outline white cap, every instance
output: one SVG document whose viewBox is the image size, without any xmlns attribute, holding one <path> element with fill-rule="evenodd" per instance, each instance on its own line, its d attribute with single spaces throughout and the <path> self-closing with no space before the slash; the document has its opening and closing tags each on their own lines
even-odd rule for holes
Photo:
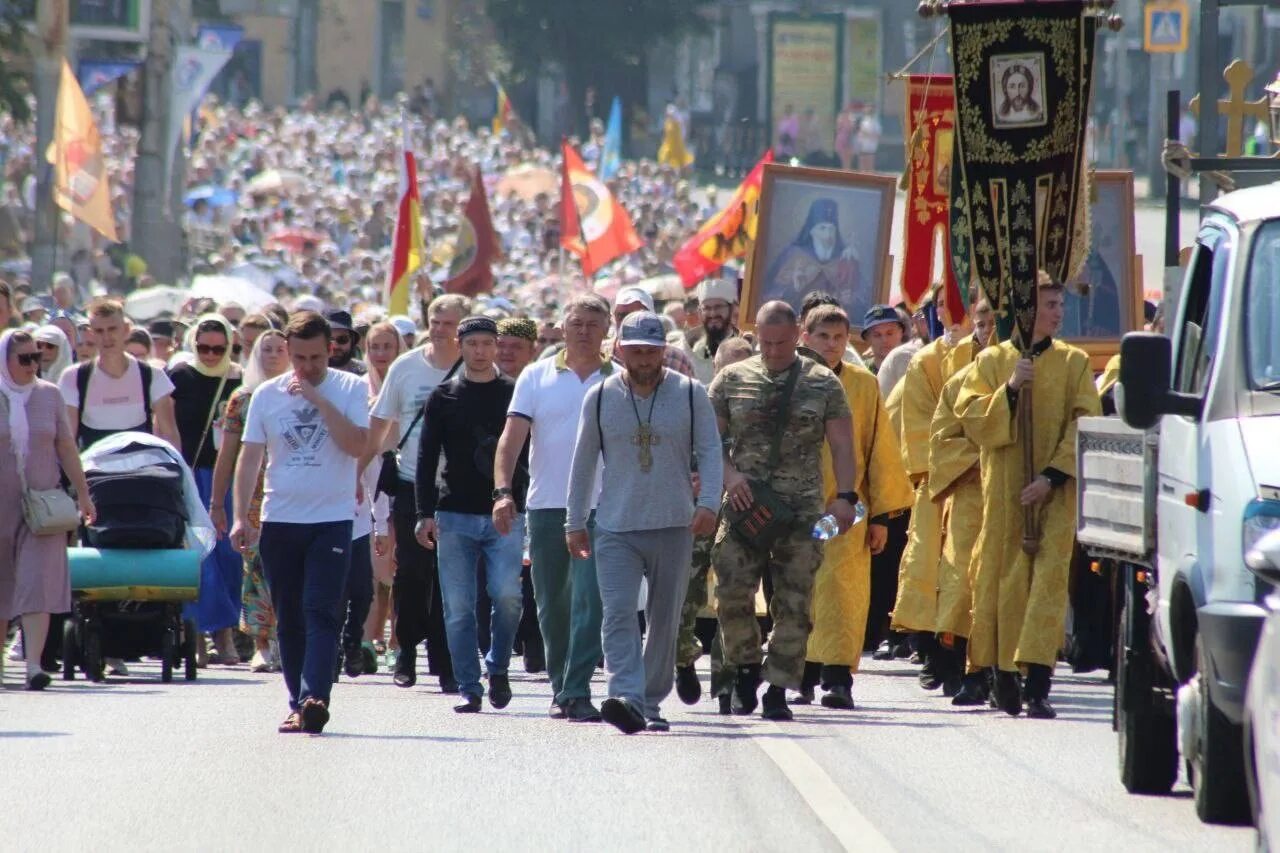
<svg viewBox="0 0 1280 853">
<path fill-rule="evenodd" d="M 614 302 L 615 307 L 617 306 L 638 303 L 644 306 L 645 311 L 654 312 L 654 304 L 653 297 L 646 291 L 638 287 L 627 287 L 622 289 L 618 292 Z"/>
<path fill-rule="evenodd" d="M 416 334 L 417 330 L 416 324 L 409 317 L 402 315 L 396 315 L 389 318 L 388 322 L 394 325 L 401 336 L 411 336 Z"/>
<path fill-rule="evenodd" d="M 719 299 L 735 305 L 739 300 L 737 282 L 732 280 L 721 278 L 703 280 L 699 288 L 699 301 L 703 302 L 713 299 Z"/>
</svg>

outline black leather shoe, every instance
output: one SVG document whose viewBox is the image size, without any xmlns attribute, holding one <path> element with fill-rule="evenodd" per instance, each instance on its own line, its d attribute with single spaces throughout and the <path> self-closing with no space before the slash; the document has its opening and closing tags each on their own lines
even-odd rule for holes
<svg viewBox="0 0 1280 853">
<path fill-rule="evenodd" d="M 914 665 L 923 666 L 926 662 L 926 658 L 918 651 L 911 652 L 908 658 L 908 662 Z"/>
<path fill-rule="evenodd" d="M 892 660 L 894 657 L 894 649 L 887 640 L 882 642 L 878 648 L 872 654 L 873 660 L 882 661 Z"/>
<path fill-rule="evenodd" d="M 373 649 L 362 645 L 360 656 L 362 667 L 362 674 L 370 675 L 378 673 L 378 664 L 377 657 Z"/>
<path fill-rule="evenodd" d="M 722 693 L 717 695 L 719 714 L 727 716 L 732 714 L 732 696 L 727 693 Z"/>
<path fill-rule="evenodd" d="M 893 647 L 892 654 L 893 659 L 907 659 L 911 658 L 913 654 L 910 648 L 909 642 L 904 638 Z"/>
<path fill-rule="evenodd" d="M 797 705 L 810 705 L 815 701 L 816 692 L 813 687 L 806 686 L 802 686 L 799 691 L 792 695 L 790 699 L 790 704 Z"/>
<path fill-rule="evenodd" d="M 455 678 L 451 676 L 445 676 L 443 675 L 439 677 L 439 685 L 442 693 L 448 695 L 455 695 L 459 693 L 459 685 Z"/>
<path fill-rule="evenodd" d="M 510 686 L 509 677 L 505 674 L 497 674 L 489 676 L 489 699 L 491 706 L 497 709 L 503 709 L 510 703 L 513 694 Z"/>
<path fill-rule="evenodd" d="M 594 706 L 588 698 L 574 698 L 568 703 L 565 710 L 566 718 L 571 722 L 600 722 L 602 718 L 601 711 Z M 643 716 L 640 714 L 641 723 L 643 727 Z"/>
<path fill-rule="evenodd" d="M 962 685 L 962 679 L 958 674 L 952 673 L 943 680 L 942 687 L 942 695 L 946 698 L 954 698 L 958 693 Z"/>
<path fill-rule="evenodd" d="M 567 716 L 565 707 L 553 700 L 552 700 L 548 709 L 548 717 L 551 719 L 566 719 Z"/>
<path fill-rule="evenodd" d="M 1057 716 L 1056 711 L 1048 701 L 1047 699 L 1032 699 L 1027 701 L 1026 706 L 1026 713 L 1029 718 L 1040 719 L 1053 719 Z"/>
<path fill-rule="evenodd" d="M 918 677 L 918 681 L 921 688 L 927 691 L 932 691 L 937 689 L 943 685 L 943 678 L 938 672 L 933 658 L 926 658 L 924 665 Z"/>
<path fill-rule="evenodd" d="M 629 703 L 622 699 L 611 697 L 603 701 L 598 717 L 626 734 L 635 734 L 645 729 L 646 721 L 643 715 Z"/>
<path fill-rule="evenodd" d="M 646 730 L 652 732 L 659 732 L 664 733 L 670 731 L 670 725 L 668 721 L 660 716 L 656 716 L 648 719 L 646 726 Z"/>
<path fill-rule="evenodd" d="M 344 652 L 344 670 L 346 675 L 350 678 L 356 678 L 365 673 L 364 662 L 361 653 L 359 649 L 349 649 Z"/>
<path fill-rule="evenodd" d="M 993 694 L 997 703 L 997 706 L 1011 716 L 1018 716 L 1022 710 L 1021 686 L 1017 672 L 997 670 L 996 674 Z"/>
<path fill-rule="evenodd" d="M 758 706 L 758 689 L 761 682 L 761 668 L 759 664 L 739 666 L 732 694 L 732 709 L 734 714 L 741 715 L 747 715 L 753 713 Z"/>
<path fill-rule="evenodd" d="M 761 714 L 763 719 L 774 721 L 792 721 L 793 713 L 787 703 L 784 688 L 772 685 L 765 692 L 761 702 L 762 707 Z"/>
<path fill-rule="evenodd" d="M 413 687 L 416 683 L 416 655 L 413 649 L 402 648 L 398 651 L 393 680 L 394 684 L 399 687 L 406 688 Z"/>
<path fill-rule="evenodd" d="M 851 710 L 856 707 L 849 687 L 844 685 L 836 685 L 826 690 L 821 700 L 822 706 L 830 709 Z"/>
<path fill-rule="evenodd" d="M 701 699 L 701 684 L 694 665 L 676 666 L 676 691 L 679 698 L 685 705 L 694 705 Z"/>
<path fill-rule="evenodd" d="M 960 707 L 977 707 L 987 704 L 989 691 L 985 672 L 974 672 L 963 677 L 958 690 L 952 698 L 952 705 Z"/>
<path fill-rule="evenodd" d="M 480 713 L 482 709 L 482 701 L 480 696 L 468 694 L 464 696 L 464 700 L 460 703 L 454 706 L 453 710 L 457 713 L 464 714 L 469 714 Z"/>
<path fill-rule="evenodd" d="M 523 654 L 524 668 L 526 673 L 533 674 L 546 671 L 545 652 L 540 643 L 527 642 Z"/>
</svg>

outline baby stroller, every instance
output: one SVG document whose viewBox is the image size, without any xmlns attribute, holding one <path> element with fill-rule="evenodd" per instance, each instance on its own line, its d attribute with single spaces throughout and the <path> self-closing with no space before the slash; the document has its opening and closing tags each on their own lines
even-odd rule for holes
<svg viewBox="0 0 1280 853">
<path fill-rule="evenodd" d="M 146 434 L 129 432 L 106 437 L 83 452 L 82 459 L 98 518 L 80 530 L 81 547 L 68 549 L 74 613 L 63 624 L 63 680 L 73 680 L 78 667 L 91 682 L 103 681 L 106 658 L 135 659 L 154 656 L 161 661 L 161 681 L 169 683 L 177 666 L 183 666 L 186 680 L 196 679 L 196 626 L 183 616 L 183 606 L 198 598 L 201 560 L 212 549 L 216 533 L 199 499 L 192 474 L 179 453 L 165 441 Z"/>
</svg>

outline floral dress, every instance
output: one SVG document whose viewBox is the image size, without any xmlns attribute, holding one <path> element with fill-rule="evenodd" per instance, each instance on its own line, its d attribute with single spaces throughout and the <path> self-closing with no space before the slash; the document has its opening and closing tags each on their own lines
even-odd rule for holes
<svg viewBox="0 0 1280 853">
<path fill-rule="evenodd" d="M 244 579 L 242 585 L 240 631 L 254 638 L 269 640 L 274 638 L 276 619 L 263 569 L 255 547 L 244 556 Z M 233 392 L 227 403 L 222 423 L 223 433 L 238 435 L 243 434 L 250 398 L 252 392 L 241 388 Z M 256 528 L 260 528 L 263 497 L 265 462 L 249 507 L 248 522 Z"/>
</svg>

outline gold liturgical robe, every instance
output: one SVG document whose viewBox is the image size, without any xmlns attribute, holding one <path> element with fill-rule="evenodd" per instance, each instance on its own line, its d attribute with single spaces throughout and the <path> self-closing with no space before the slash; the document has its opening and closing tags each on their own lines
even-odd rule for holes
<svg viewBox="0 0 1280 853">
<path fill-rule="evenodd" d="M 861 656 L 869 610 L 871 553 L 867 543 L 868 523 L 864 522 L 826 543 L 823 561 L 816 576 L 811 613 L 813 625 L 808 642 L 806 659 L 834 666 L 845 665 L 856 671 Z M 900 449 L 875 377 L 866 369 L 844 361 L 839 374 L 853 416 L 854 448 L 858 477 L 856 489 L 867 508 L 868 518 L 909 507 L 912 493 L 901 460 Z M 824 444 L 822 462 L 825 502 L 833 501 L 837 492 L 830 449 Z"/>
<path fill-rule="evenodd" d="M 1008 341 L 981 352 L 966 379 L 956 405 L 964 427 L 979 446 L 983 496 L 983 526 L 977 542 L 978 561 L 973 590 L 973 623 L 967 649 L 972 667 L 996 666 L 1008 672 L 1024 664 L 1054 665 L 1063 637 L 1069 570 L 1076 523 L 1075 447 L 1078 417 L 1099 414 L 1100 404 L 1086 352 L 1053 340 L 1036 359 L 1032 386 L 1033 424 L 1031 436 L 1019 435 L 1015 407 L 1008 398 L 1007 385 L 1020 354 Z M 1063 485 L 1052 489 L 1049 499 L 1038 508 L 1042 533 L 1036 557 L 1022 552 L 1023 512 L 1019 496 L 1026 484 L 1022 445 L 1030 440 L 1035 472 L 1056 469 L 1069 477 Z"/>
<path fill-rule="evenodd" d="M 899 569 L 898 593 L 891 622 L 895 630 L 932 632 L 936 631 L 938 573 L 943 541 L 943 506 L 929 497 L 929 449 L 933 418 L 944 383 L 953 371 L 967 364 L 972 358 L 972 340 L 970 336 L 952 347 L 941 338 L 923 348 L 912 360 L 902 381 L 901 430 L 904 463 L 915 488 L 907 545 Z"/>
<path fill-rule="evenodd" d="M 930 463 L 929 494 L 934 503 L 943 503 L 944 531 L 939 572 L 937 631 L 968 638 L 970 632 L 972 599 L 972 578 L 977 565 L 975 545 L 982 526 L 982 494 L 978 446 L 966 433 L 961 419 L 955 410 L 960 391 L 972 365 L 967 365 L 946 381 L 935 412 L 929 452 Z"/>
</svg>

